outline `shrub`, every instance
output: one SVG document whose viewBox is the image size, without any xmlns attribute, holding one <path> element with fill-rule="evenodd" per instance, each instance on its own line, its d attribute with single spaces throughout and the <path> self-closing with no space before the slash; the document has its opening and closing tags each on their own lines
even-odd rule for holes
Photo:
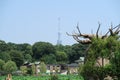
<svg viewBox="0 0 120 80">
<path fill-rule="evenodd" d="M 50 80 L 59 80 L 59 79 L 58 75 L 51 75 Z"/>
<path fill-rule="evenodd" d="M 21 66 L 20 69 L 23 75 L 26 75 L 27 71 L 27 67 L 25 66 Z"/>
<path fill-rule="evenodd" d="M 5 72 L 10 73 L 11 73 L 17 70 L 17 67 L 15 62 L 13 61 L 9 61 L 6 63 L 5 64 L 3 67 Z"/>
</svg>

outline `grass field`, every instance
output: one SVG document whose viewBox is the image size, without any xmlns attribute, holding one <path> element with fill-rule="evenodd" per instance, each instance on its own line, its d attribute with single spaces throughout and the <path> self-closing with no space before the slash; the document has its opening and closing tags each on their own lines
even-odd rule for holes
<svg viewBox="0 0 120 80">
<path fill-rule="evenodd" d="M 50 80 L 50 76 L 12 76 L 12 80 Z M 75 75 L 68 75 L 70 76 L 66 75 L 68 76 L 64 75 L 60 75 L 58 76 L 59 80 L 85 80 L 81 78 L 83 77 L 80 78 L 79 76 Z M 0 80 L 5 80 L 5 77 L 7 76 L 0 76 Z"/>
</svg>

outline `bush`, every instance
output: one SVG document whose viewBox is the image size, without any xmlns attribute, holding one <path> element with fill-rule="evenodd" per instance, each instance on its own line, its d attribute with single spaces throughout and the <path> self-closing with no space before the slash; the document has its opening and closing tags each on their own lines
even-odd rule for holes
<svg viewBox="0 0 120 80">
<path fill-rule="evenodd" d="M 16 63 L 12 61 L 9 61 L 6 63 L 5 64 L 3 67 L 5 72 L 10 73 L 11 73 L 17 70 L 17 68 Z"/>
<path fill-rule="evenodd" d="M 58 75 L 51 75 L 50 79 L 48 80 L 59 80 Z"/>
<path fill-rule="evenodd" d="M 79 75 L 81 76 L 82 75 L 84 79 L 85 80 L 89 80 L 90 78 L 95 80 L 100 79 L 104 77 L 105 77 L 106 73 L 105 75 L 104 67 L 102 67 L 94 66 L 93 63 L 89 62 L 85 64 L 79 68 Z"/>
<path fill-rule="evenodd" d="M 27 73 L 27 67 L 25 66 L 21 66 L 20 69 L 23 75 L 26 75 Z"/>
</svg>

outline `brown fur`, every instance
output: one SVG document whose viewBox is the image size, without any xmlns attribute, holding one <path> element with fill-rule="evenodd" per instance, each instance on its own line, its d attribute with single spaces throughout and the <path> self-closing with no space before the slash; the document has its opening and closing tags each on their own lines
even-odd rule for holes
<svg viewBox="0 0 120 80">
<path fill-rule="evenodd" d="M 6 80 L 12 80 L 12 76 L 13 75 L 9 74 L 8 75 L 6 78 Z"/>
</svg>

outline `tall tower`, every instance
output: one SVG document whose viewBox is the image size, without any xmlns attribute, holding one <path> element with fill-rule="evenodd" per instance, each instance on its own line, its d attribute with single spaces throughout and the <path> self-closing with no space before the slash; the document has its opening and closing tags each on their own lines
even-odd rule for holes
<svg viewBox="0 0 120 80">
<path fill-rule="evenodd" d="M 57 45 L 61 45 L 62 43 L 61 38 L 60 25 L 60 16 L 58 19 L 58 36 Z"/>
</svg>

